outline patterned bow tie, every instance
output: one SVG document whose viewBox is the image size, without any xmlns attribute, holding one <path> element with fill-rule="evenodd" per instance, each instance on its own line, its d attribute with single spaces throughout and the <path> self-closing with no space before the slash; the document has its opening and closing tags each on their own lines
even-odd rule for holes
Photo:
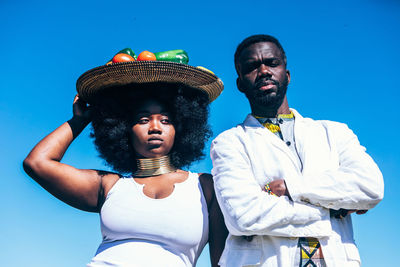
<svg viewBox="0 0 400 267">
<path fill-rule="evenodd" d="M 279 123 L 283 123 L 283 121 L 286 121 L 294 119 L 294 115 L 293 112 L 290 112 L 290 114 L 278 114 L 276 118 L 267 118 L 256 116 L 255 117 L 262 125 L 268 129 L 273 133 L 276 133 L 281 131 L 279 124 Z"/>
</svg>

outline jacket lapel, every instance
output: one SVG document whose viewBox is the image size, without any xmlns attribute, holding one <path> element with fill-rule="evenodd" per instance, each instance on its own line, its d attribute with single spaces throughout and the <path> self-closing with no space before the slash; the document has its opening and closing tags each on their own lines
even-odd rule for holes
<svg viewBox="0 0 400 267">
<path fill-rule="evenodd" d="M 295 122 L 294 131 L 296 148 L 303 165 L 302 173 L 305 175 L 316 174 L 331 168 L 337 167 L 337 159 L 333 158 L 335 154 L 332 151 L 332 144 L 331 144 L 325 127 L 323 123 L 302 117 L 297 111 L 293 110 L 296 119 Z"/>
<path fill-rule="evenodd" d="M 244 126 L 246 130 L 251 134 L 253 133 L 259 136 L 258 138 L 262 138 L 262 141 L 254 145 L 262 145 L 266 144 L 270 145 L 272 150 L 276 149 L 283 153 L 282 154 L 286 155 L 295 168 L 300 172 L 301 168 L 298 164 L 298 162 L 292 152 L 287 146 L 284 141 L 283 141 L 273 133 L 267 129 L 255 118 L 250 114 L 249 114 L 244 122 Z"/>
</svg>

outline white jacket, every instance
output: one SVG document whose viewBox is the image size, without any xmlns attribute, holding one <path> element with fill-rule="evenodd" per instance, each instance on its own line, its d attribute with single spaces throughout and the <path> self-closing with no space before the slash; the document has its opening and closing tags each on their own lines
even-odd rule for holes
<svg viewBox="0 0 400 267">
<path fill-rule="evenodd" d="M 302 172 L 293 153 L 281 139 L 264 127 L 253 116 L 248 115 L 244 123 L 222 133 L 211 143 L 211 156 L 213 163 L 212 173 L 217 197 L 230 233 L 220 262 L 221 266 L 276 266 L 289 267 L 294 265 L 297 249 L 298 237 L 315 237 L 319 239 L 327 266 L 360 266 L 360 258 L 354 242 L 351 215 L 341 219 L 330 218 L 329 209 L 353 209 L 360 210 L 373 208 L 383 197 L 383 179 L 380 170 L 350 129 L 345 124 L 329 121 L 317 121 L 303 117 L 294 110 L 295 118 L 294 134 L 297 151 L 303 164 Z M 272 196 L 261 190 L 266 183 L 277 179 L 284 179 L 293 201 L 285 196 L 280 197 Z M 244 240 L 243 235 L 256 235 L 251 242 Z"/>
</svg>

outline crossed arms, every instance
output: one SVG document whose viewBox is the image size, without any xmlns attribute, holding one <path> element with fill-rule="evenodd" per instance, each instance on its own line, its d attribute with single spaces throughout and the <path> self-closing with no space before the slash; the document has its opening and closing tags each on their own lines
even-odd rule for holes
<svg viewBox="0 0 400 267">
<path fill-rule="evenodd" d="M 288 237 L 298 237 L 302 236 L 319 237 L 329 236 L 331 231 L 329 209 L 368 210 L 375 206 L 383 197 L 383 181 L 381 173 L 374 162 L 359 143 L 357 137 L 343 124 L 331 124 L 329 131 L 336 143 L 337 154 L 339 163 L 337 168 L 331 168 L 313 175 L 282 177 L 287 187 L 287 191 L 291 198 L 284 195 L 280 197 L 269 195 L 261 190 L 261 186 L 254 176 L 253 169 L 253 162 L 249 156 L 247 145 L 241 138 L 234 134 L 223 134 L 212 142 L 211 157 L 213 161 L 213 174 L 215 182 L 216 194 L 223 212 L 228 229 L 234 235 L 268 235 Z M 280 164 L 275 161 L 270 164 Z"/>
</svg>

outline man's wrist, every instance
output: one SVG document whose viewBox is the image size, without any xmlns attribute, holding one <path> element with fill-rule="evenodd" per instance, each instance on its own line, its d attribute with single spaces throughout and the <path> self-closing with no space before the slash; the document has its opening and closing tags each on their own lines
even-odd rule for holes
<svg viewBox="0 0 400 267">
<path fill-rule="evenodd" d="M 263 191 L 264 191 L 268 193 L 270 195 L 278 196 L 271 190 L 270 185 L 270 183 L 268 183 L 264 186 Z"/>
</svg>

